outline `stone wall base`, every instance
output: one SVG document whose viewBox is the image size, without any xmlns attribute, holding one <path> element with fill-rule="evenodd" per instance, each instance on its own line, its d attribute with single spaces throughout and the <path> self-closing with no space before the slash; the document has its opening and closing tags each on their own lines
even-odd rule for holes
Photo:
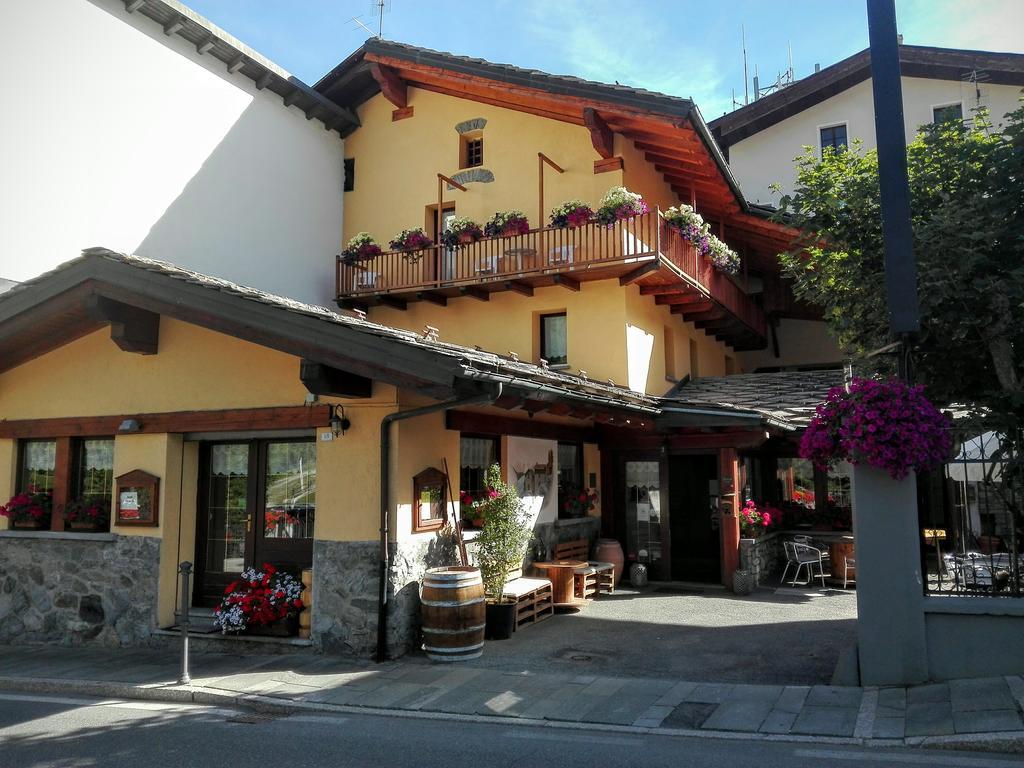
<svg viewBox="0 0 1024 768">
<path fill-rule="evenodd" d="M 94 644 L 113 647 L 148 644 L 156 625 L 160 539 L 154 537 L 101 534 L 97 536 L 17 533 L 0 536 L 0 642 L 9 644 L 28 643 L 51 643 L 65 645 Z"/>
</svg>

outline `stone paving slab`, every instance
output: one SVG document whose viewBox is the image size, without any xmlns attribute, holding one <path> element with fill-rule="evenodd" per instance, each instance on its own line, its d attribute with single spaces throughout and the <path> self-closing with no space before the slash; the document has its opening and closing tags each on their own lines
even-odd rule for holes
<svg viewBox="0 0 1024 768">
<path fill-rule="evenodd" d="M 863 691 L 859 688 L 836 686 L 826 686 L 818 685 L 811 688 L 806 699 L 806 706 L 825 707 L 859 707 Z"/>
<path fill-rule="evenodd" d="M 789 734 L 797 717 L 797 713 L 776 709 L 769 713 L 769 714 L 759 728 L 760 733 L 775 734 Z"/>
<path fill-rule="evenodd" d="M 1016 731 L 1021 729 L 1021 719 L 1015 707 L 1014 709 L 953 711 L 953 720 L 955 731 L 959 734 Z"/>
<path fill-rule="evenodd" d="M 912 702 L 912 698 L 908 696 L 908 704 L 906 712 L 906 736 L 949 735 L 955 733 L 951 704 L 947 701 L 934 701 Z"/>
<path fill-rule="evenodd" d="M 775 703 L 774 708 L 779 711 L 796 714 L 803 708 L 810 691 L 810 686 L 787 686 L 782 692 Z"/>
<path fill-rule="evenodd" d="M 859 709 L 851 707 L 831 706 L 816 706 L 807 704 L 798 715 L 791 730 L 792 734 L 823 735 L 845 737 L 852 737 L 855 730 Z"/>
<path fill-rule="evenodd" d="M 772 710 L 772 702 L 754 699 L 743 701 L 727 701 L 718 706 L 712 715 L 700 726 L 705 729 L 753 732 L 757 732 Z"/>
<path fill-rule="evenodd" d="M 872 734 L 872 738 L 897 738 L 901 739 L 905 737 L 906 719 L 901 716 L 899 717 L 876 717 L 873 725 Z"/>
</svg>

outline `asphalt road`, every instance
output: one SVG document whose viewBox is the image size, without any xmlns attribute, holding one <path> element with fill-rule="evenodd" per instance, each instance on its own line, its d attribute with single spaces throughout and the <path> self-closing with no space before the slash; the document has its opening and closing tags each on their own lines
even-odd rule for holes
<svg viewBox="0 0 1024 768">
<path fill-rule="evenodd" d="M 416 768 L 447 768 L 482 765 L 556 766 L 560 768 L 616 766 L 728 768 L 820 768 L 824 765 L 874 768 L 920 766 L 943 768 L 1004 768 L 1021 765 L 1020 758 L 990 754 L 908 750 L 888 751 L 829 745 L 703 739 L 372 716 L 299 715 L 272 717 L 201 706 L 0 693 L 0 768 L 77 768 L 81 766 L 164 768 L 203 766 L 252 768 L 256 766 L 390 766 Z"/>
</svg>

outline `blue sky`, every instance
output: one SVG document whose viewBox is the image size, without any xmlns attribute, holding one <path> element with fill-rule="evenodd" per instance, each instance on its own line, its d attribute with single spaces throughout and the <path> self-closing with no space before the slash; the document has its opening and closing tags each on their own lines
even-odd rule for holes
<svg viewBox="0 0 1024 768">
<path fill-rule="evenodd" d="M 606 82 L 615 81 L 694 99 L 708 120 L 729 109 L 733 92 L 744 98 L 740 25 L 745 25 L 750 75 L 756 66 L 763 86 L 788 67 L 788 47 L 791 43 L 795 76 L 811 74 L 816 63 L 826 66 L 867 46 L 865 0 L 735 0 L 717 3 L 706 0 L 635 0 L 631 3 L 591 0 L 389 0 L 384 20 L 384 38 L 515 65 Z M 192 8 L 306 82 L 313 83 L 362 43 L 368 34 L 351 20 L 355 15 L 376 30 L 376 3 L 366 0 L 185 0 Z M 897 0 L 898 22 L 907 44 L 1024 52 L 1024 0 Z"/>
</svg>

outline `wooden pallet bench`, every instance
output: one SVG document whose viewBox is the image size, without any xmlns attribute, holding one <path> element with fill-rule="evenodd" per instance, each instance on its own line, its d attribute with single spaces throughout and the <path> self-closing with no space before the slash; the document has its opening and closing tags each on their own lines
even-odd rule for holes
<svg viewBox="0 0 1024 768">
<path fill-rule="evenodd" d="M 593 599 L 600 593 L 610 594 L 614 592 L 614 565 L 611 563 L 589 560 L 589 545 L 587 539 L 579 539 L 556 544 L 554 551 L 554 560 L 578 560 L 588 563 L 574 572 L 575 588 L 576 597 L 582 599 Z"/>
<path fill-rule="evenodd" d="M 506 583 L 503 592 L 503 596 L 514 598 L 516 602 L 516 610 L 515 629 L 544 620 L 554 614 L 553 594 L 551 582 L 547 579 L 520 577 Z"/>
</svg>

